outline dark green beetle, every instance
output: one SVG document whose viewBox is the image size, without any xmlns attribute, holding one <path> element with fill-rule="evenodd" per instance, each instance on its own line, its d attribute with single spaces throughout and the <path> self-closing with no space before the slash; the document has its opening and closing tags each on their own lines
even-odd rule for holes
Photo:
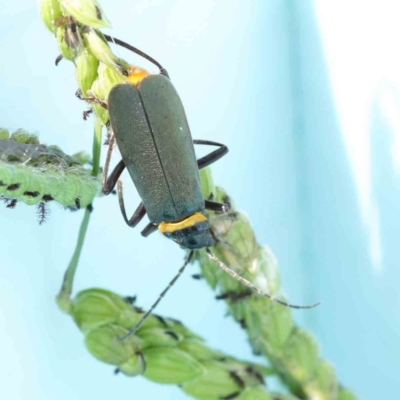
<svg viewBox="0 0 400 400">
<path fill-rule="evenodd" d="M 108 99 L 108 107 L 111 125 L 122 159 L 105 183 L 102 191 L 107 194 L 113 190 L 122 172 L 126 166 L 142 200 L 131 220 L 127 218 L 123 203 L 121 182 L 118 189 L 122 213 L 128 225 L 132 227 L 136 226 L 146 213 L 151 221 L 141 234 L 146 236 L 158 229 L 166 236 L 172 239 L 182 247 L 192 249 L 208 247 L 214 243 L 207 219 L 203 213 L 205 209 L 222 212 L 227 212 L 229 208 L 226 204 L 217 203 L 203 198 L 200 187 L 199 170 L 213 163 L 228 152 L 227 146 L 219 143 L 201 140 L 193 141 L 190 132 L 183 105 L 178 94 L 169 79 L 164 68 L 161 74 L 153 75 L 143 74 L 143 70 L 135 68 L 129 78 L 132 82 L 116 85 L 110 92 Z M 196 160 L 193 143 L 218 146 L 216 150 L 204 157 Z"/>
</svg>

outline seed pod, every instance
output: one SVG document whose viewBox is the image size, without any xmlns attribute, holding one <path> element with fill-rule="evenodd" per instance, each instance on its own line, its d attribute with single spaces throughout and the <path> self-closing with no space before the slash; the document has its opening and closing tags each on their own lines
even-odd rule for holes
<svg viewBox="0 0 400 400">
<path fill-rule="evenodd" d="M 203 344 L 199 340 L 193 339 L 187 339 L 178 344 L 178 347 L 182 350 L 188 353 L 198 361 L 203 361 L 217 359 L 223 357 L 222 353 L 214 351 L 209 348 Z"/>
<path fill-rule="evenodd" d="M 287 370 L 298 380 L 301 382 L 306 382 L 314 375 L 318 361 L 318 349 L 314 338 L 307 332 L 297 327 L 293 331 L 284 348 L 284 355 L 282 362 Z"/>
<path fill-rule="evenodd" d="M 350 390 L 343 388 L 339 388 L 338 394 L 336 400 L 357 400 L 357 398 Z"/>
<path fill-rule="evenodd" d="M 98 59 L 91 54 L 86 48 L 82 47 L 79 52 L 75 60 L 75 73 L 77 82 L 80 89 L 85 97 L 87 96 L 87 90 L 90 89 L 93 83 L 97 77 L 97 71 L 99 63 Z"/>
<path fill-rule="evenodd" d="M 98 68 L 98 77 L 94 82 L 91 88 L 91 92 L 95 97 L 97 99 L 105 103 L 107 103 L 109 93 L 113 86 L 117 84 L 122 83 L 127 81 L 126 77 L 121 74 L 113 68 L 111 68 L 101 62 Z M 104 125 L 108 123 L 109 119 L 109 115 L 107 110 L 99 104 L 93 103 L 93 108 L 101 120 Z"/>
<path fill-rule="evenodd" d="M 100 289 L 89 289 L 81 292 L 76 296 L 72 303 L 72 315 L 76 323 L 83 332 L 86 332 L 97 327 L 110 323 L 114 323 L 124 328 L 128 328 L 133 326 L 139 321 L 140 317 L 133 310 L 131 306 L 124 301 L 118 296 L 111 292 Z"/>
<path fill-rule="evenodd" d="M 89 352 L 100 361 L 117 366 L 120 370 L 129 375 L 134 375 L 141 374 L 144 369 L 144 364 L 139 352 L 140 339 L 134 336 L 132 336 L 122 341 L 119 339 L 127 333 L 127 330 L 115 325 L 110 324 L 95 329 L 87 333 L 85 337 L 85 344 Z"/>
<path fill-rule="evenodd" d="M 284 348 L 293 328 L 293 323 L 289 309 L 280 307 L 280 305 L 267 301 L 262 300 L 262 301 L 254 297 L 247 301 L 245 307 L 245 321 L 250 340 L 254 349 L 260 349 L 268 343 L 268 347 L 269 351 L 280 351 Z"/>
<path fill-rule="evenodd" d="M 152 347 L 165 346 L 176 347 L 183 338 L 182 336 L 173 331 L 168 331 L 167 329 L 157 328 L 151 328 L 149 329 L 141 329 L 137 332 L 137 336 L 140 337 L 143 341 L 141 348 L 144 349 Z"/>
<path fill-rule="evenodd" d="M 81 39 L 79 33 L 76 29 L 72 30 L 70 25 L 62 25 L 56 28 L 56 33 L 57 43 L 60 51 L 65 58 L 69 60 L 73 61 L 78 54 L 81 46 Z"/>
<path fill-rule="evenodd" d="M 242 388 L 232 377 L 229 370 L 222 362 L 212 361 L 202 363 L 206 371 L 200 378 L 184 383 L 182 386 L 183 391 L 196 398 L 213 399 L 223 398 L 233 394 L 241 392 Z"/>
<path fill-rule="evenodd" d="M 267 391 L 263 388 L 257 387 L 259 388 L 247 388 L 234 400 L 275 400 L 273 399 L 280 400 L 284 400 L 283 398 L 279 397 L 273 397 L 267 393 Z"/>
<path fill-rule="evenodd" d="M 205 372 L 204 367 L 192 357 L 186 353 L 176 348 L 153 348 L 142 351 L 146 364 L 146 369 L 144 373 L 145 377 L 151 380 L 159 383 L 180 384 L 201 377 Z"/>
<path fill-rule="evenodd" d="M 69 14 L 77 21 L 84 25 L 89 26 L 93 28 L 98 28 L 111 27 L 110 23 L 105 16 L 100 6 L 96 0 L 62 0 L 62 5 L 64 10 Z"/>
<path fill-rule="evenodd" d="M 315 370 L 315 374 L 312 380 L 305 384 L 308 393 L 311 398 L 317 398 L 322 400 L 326 400 L 333 399 L 337 398 L 337 392 L 336 377 L 334 368 L 328 363 L 324 361 L 320 360 Z"/>
<path fill-rule="evenodd" d="M 56 33 L 56 21 L 61 15 L 61 8 L 59 0 L 39 0 L 40 14 L 42 19 L 46 26 L 51 32 Z"/>
<path fill-rule="evenodd" d="M 113 54 L 110 48 L 106 42 L 94 29 L 87 28 L 83 30 L 83 37 L 85 44 L 85 46 L 89 49 L 93 56 L 97 58 L 101 62 L 113 69 L 120 70 L 120 68 L 117 57 Z"/>
</svg>

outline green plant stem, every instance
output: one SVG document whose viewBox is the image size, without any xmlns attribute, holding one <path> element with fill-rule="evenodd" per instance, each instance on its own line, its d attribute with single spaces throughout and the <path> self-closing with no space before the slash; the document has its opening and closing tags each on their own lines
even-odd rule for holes
<svg viewBox="0 0 400 400">
<path fill-rule="evenodd" d="M 87 207 L 85 210 L 84 216 L 79 231 L 77 243 L 72 257 L 64 276 L 63 282 L 59 293 L 56 298 L 56 302 L 60 309 L 69 314 L 71 310 L 71 305 L 70 301 L 73 288 L 74 279 L 87 231 L 91 214 L 91 208 Z M 92 171 L 92 175 L 97 176 L 99 173 L 99 167 L 101 150 L 102 128 L 101 121 L 96 116 L 95 121 L 95 125 L 93 142 L 92 153 L 93 164 Z"/>
<path fill-rule="evenodd" d="M 63 282 L 59 293 L 56 298 L 56 302 L 60 309 L 67 313 L 70 313 L 70 298 L 72 293 L 74 277 L 76 272 L 80 257 L 86 234 L 91 214 L 91 210 L 85 209 L 84 216 L 80 228 L 76 245 L 74 252 L 67 269 L 64 275 Z"/>
<path fill-rule="evenodd" d="M 101 152 L 102 130 L 102 123 L 100 119 L 96 116 L 95 119 L 94 134 L 92 150 L 92 158 L 93 162 L 92 175 L 97 176 L 99 176 L 98 175 L 100 171 L 100 158 Z"/>
</svg>

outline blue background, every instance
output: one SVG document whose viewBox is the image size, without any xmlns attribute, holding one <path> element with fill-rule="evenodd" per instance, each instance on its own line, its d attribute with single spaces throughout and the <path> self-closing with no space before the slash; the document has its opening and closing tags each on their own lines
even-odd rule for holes
<svg viewBox="0 0 400 400">
<path fill-rule="evenodd" d="M 335 365 L 340 382 L 354 390 L 361 399 L 393 398 L 399 383 L 400 272 L 399 268 L 400 184 L 400 66 L 398 43 L 397 5 L 389 1 L 320 2 L 285 0 L 225 0 L 211 1 L 165 0 L 105 1 L 100 2 L 113 27 L 112 34 L 148 52 L 166 67 L 184 103 L 194 138 L 222 141 L 228 145 L 231 153 L 213 167 L 215 181 L 231 194 L 239 209 L 247 211 L 260 243 L 268 244 L 279 260 L 283 286 L 288 299 L 295 303 L 309 303 L 321 299 L 324 305 L 310 312 L 293 312 L 297 322 L 317 335 L 322 355 Z M 60 313 L 53 301 L 75 245 L 82 214 L 65 211 L 53 203 L 48 223 L 38 226 L 34 209 L 20 204 L 13 210 L 0 207 L 1 232 L 0 285 L 0 377 L 2 397 L 10 399 L 134 398 L 179 400 L 188 398 L 177 387 L 156 385 L 140 377 L 132 379 L 113 375 L 112 368 L 93 359 L 84 349 L 83 338 L 69 318 Z M 74 95 L 76 88 L 72 63 L 63 61 L 56 69 L 53 62 L 58 53 L 54 39 L 41 22 L 37 5 L 26 0 L 12 3 L 0 0 L 0 87 L 1 93 L 0 126 L 39 132 L 42 143 L 57 144 L 67 153 L 91 149 L 93 121 L 82 121 L 84 106 Z M 182 263 L 182 250 L 158 234 L 146 240 L 124 224 L 115 196 L 97 200 L 76 279 L 75 290 L 98 286 L 124 294 L 137 294 L 140 306 L 149 306 Z M 177 318 L 206 339 L 209 345 L 239 357 L 256 360 L 249 350 L 244 332 L 225 315 L 225 304 L 215 302 L 208 286 L 189 277 L 199 269 L 192 267 L 158 307 L 159 314 Z M 129 211 L 137 205 L 140 199 L 125 177 Z M 117 47 L 116 55 L 152 69 L 151 65 Z"/>
</svg>

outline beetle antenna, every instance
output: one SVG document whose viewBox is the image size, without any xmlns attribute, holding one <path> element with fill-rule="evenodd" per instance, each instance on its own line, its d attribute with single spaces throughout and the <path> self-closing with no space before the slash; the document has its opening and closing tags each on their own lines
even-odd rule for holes
<svg viewBox="0 0 400 400">
<path fill-rule="evenodd" d="M 160 69 L 160 73 L 165 76 L 170 77 L 169 76 L 165 68 L 157 61 L 153 58 L 137 48 L 121 40 L 111 36 L 104 34 L 103 34 L 106 40 L 111 43 L 114 43 L 131 51 L 146 59 L 155 65 Z"/>
<path fill-rule="evenodd" d="M 218 265 L 222 270 L 228 274 L 233 278 L 258 293 L 258 294 L 267 298 L 274 302 L 278 303 L 283 306 L 296 309 L 310 309 L 315 307 L 321 304 L 321 301 L 314 304 L 310 305 L 303 306 L 290 304 L 280 300 L 271 295 L 267 294 L 247 280 L 238 274 L 227 266 L 221 261 L 206 247 L 207 256 Z"/>
<path fill-rule="evenodd" d="M 139 322 L 130 330 L 123 336 L 118 339 L 122 341 L 133 334 L 142 326 L 145 321 L 156 307 L 161 300 L 169 290 L 175 283 L 184 271 L 186 267 L 190 262 L 193 256 L 193 250 L 191 250 L 183 265 L 175 276 L 168 285 L 159 296 L 155 303 L 151 307 L 143 316 Z"/>
</svg>

